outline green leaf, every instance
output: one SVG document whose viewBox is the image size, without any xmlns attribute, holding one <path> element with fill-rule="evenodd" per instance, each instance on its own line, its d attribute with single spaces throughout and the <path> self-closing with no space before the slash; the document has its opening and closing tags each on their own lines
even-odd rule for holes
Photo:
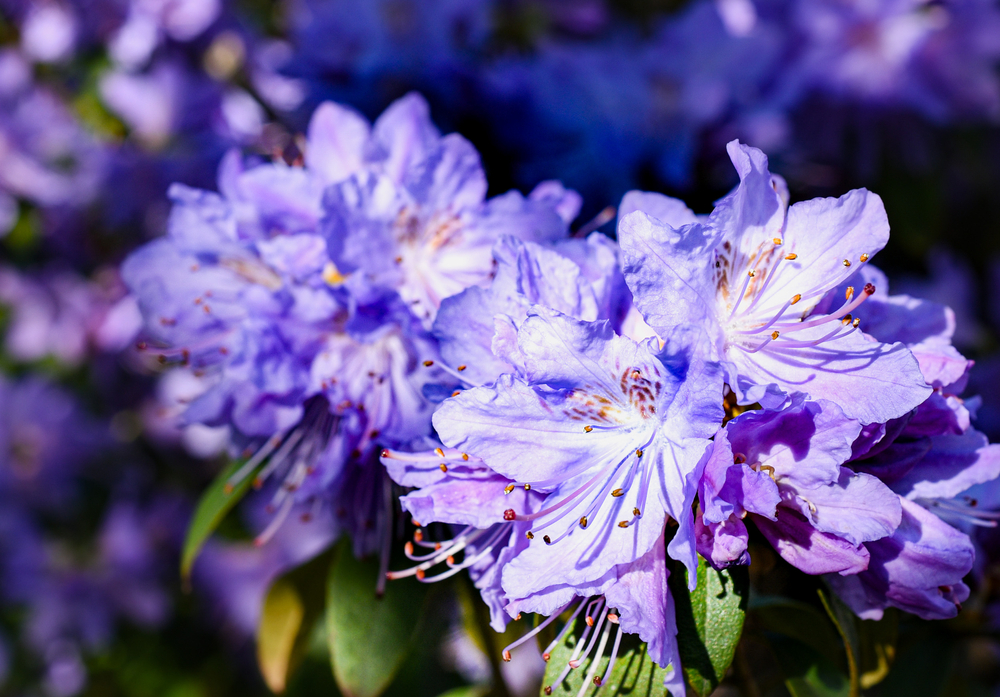
<svg viewBox="0 0 1000 697">
<path fill-rule="evenodd" d="M 755 626 L 763 631 L 782 634 L 809 646 L 823 656 L 834 656 L 839 655 L 843 647 L 840 637 L 825 614 L 816 608 L 806 603 L 780 597 L 755 597 L 750 604 L 750 611 L 755 620 Z"/>
<path fill-rule="evenodd" d="M 732 662 L 741 633 L 747 608 L 749 585 L 749 575 L 746 567 L 736 566 L 721 571 L 713 569 L 703 558 L 699 557 L 697 588 L 689 593 L 687 587 L 687 571 L 679 564 L 675 564 L 675 573 L 671 574 L 669 581 L 676 608 L 680 659 L 689 685 L 696 694 L 705 697 L 718 686 Z"/>
<path fill-rule="evenodd" d="M 850 686 L 849 697 L 860 697 L 860 678 L 858 670 L 859 657 L 858 618 L 834 593 L 824 593 L 821 589 L 817 589 L 820 600 L 841 637 L 846 653 Z"/>
<path fill-rule="evenodd" d="M 772 636 L 769 641 L 785 678 L 785 686 L 793 697 L 848 697 L 850 690 L 850 681 L 831 660 L 805 643 L 783 636 Z"/>
<path fill-rule="evenodd" d="M 330 554 L 323 554 L 277 579 L 272 585 L 265 599 L 257 634 L 257 652 L 258 664 L 266 684 L 275 694 L 284 692 L 290 677 L 307 653 L 314 628 L 323 611 L 325 596 L 324 580 L 330 561 Z"/>
<path fill-rule="evenodd" d="M 327 634 L 334 676 L 342 692 L 349 697 L 375 697 L 386 689 L 399 669 L 412 646 L 427 595 L 427 587 L 412 579 L 404 579 L 388 583 L 383 597 L 377 598 L 375 591 L 379 573 L 379 565 L 376 559 L 358 560 L 353 556 L 350 542 L 344 538 L 337 547 L 329 573 L 327 585 Z"/>
<path fill-rule="evenodd" d="M 552 651 L 544 675 L 542 693 L 566 697 L 578 695 L 609 697 L 616 695 L 628 695 L 634 697 L 665 694 L 664 681 L 667 671 L 653 663 L 648 654 L 646 646 L 635 635 L 623 634 L 616 660 L 611 673 L 600 687 L 594 683 L 595 676 L 603 679 L 610 660 L 610 649 L 613 644 L 617 628 L 606 623 L 605 627 L 610 627 L 605 648 L 600 646 L 600 637 L 596 647 L 591 649 L 589 656 L 567 674 L 561 683 L 557 682 L 572 657 L 575 648 L 582 639 L 586 622 L 578 616 L 574 627 Z M 594 656 L 598 656 L 597 666 L 593 665 Z"/>
<path fill-rule="evenodd" d="M 878 684 L 887 677 L 895 659 L 898 634 L 899 614 L 893 607 L 885 610 L 882 620 L 864 620 L 859 622 L 860 686 L 866 690 Z"/>
<path fill-rule="evenodd" d="M 246 460 L 235 460 L 222 471 L 202 495 L 189 526 L 184 544 L 181 560 L 181 576 L 186 583 L 189 578 L 192 567 L 202 547 L 227 514 L 244 496 L 253 482 L 255 472 L 250 473 L 234 486 L 229 487 L 229 482 Z"/>
<path fill-rule="evenodd" d="M 305 611 L 304 603 L 294 585 L 286 579 L 280 577 L 270 588 L 263 604 L 261 617 L 257 633 L 257 656 L 259 668 L 267 686 L 275 693 L 284 693 L 291 670 L 292 652 L 302 627 Z"/>
</svg>

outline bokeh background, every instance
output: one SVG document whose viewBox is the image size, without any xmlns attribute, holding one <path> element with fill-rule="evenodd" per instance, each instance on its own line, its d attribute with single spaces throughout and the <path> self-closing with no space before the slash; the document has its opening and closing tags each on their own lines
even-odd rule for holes
<svg viewBox="0 0 1000 697">
<path fill-rule="evenodd" d="M 221 527 L 184 587 L 177 572 L 179 549 L 194 501 L 225 462 L 226 430 L 181 425 L 177 417 L 197 388 L 178 374 L 161 378 L 160 366 L 133 346 L 141 318 L 118 277 L 117 266 L 131 250 L 164 232 L 172 181 L 214 190 L 219 160 L 230 149 L 296 163 L 309 115 L 324 99 L 346 103 L 372 118 L 409 90 L 423 93 L 440 128 L 469 138 L 482 155 L 492 195 L 555 178 L 583 194 L 583 211 L 573 227 L 594 225 L 613 236 L 613 208 L 630 188 L 666 192 L 703 214 L 736 183 L 724 146 L 734 137 L 764 150 L 796 201 L 866 187 L 884 197 L 893 238 L 876 261 L 892 278 L 893 289 L 949 304 L 957 314 L 956 346 L 976 361 L 969 392 L 980 395 L 977 427 L 996 440 L 1000 429 L 1000 5 L 987 0 L 0 0 L 0 695 L 188 697 L 271 694 L 257 668 L 254 639 L 262 597 L 274 577 L 312 555 L 328 541 L 288 525 L 268 546 L 253 547 L 248 533 L 263 504 L 252 498 Z M 1000 680 L 1000 573 L 985 555 L 972 599 L 956 620 L 933 625 L 902 617 L 897 671 L 872 694 L 996 694 Z M 537 694 L 538 666 L 525 657 L 521 668 L 496 665 L 488 634 L 476 632 L 473 597 L 460 581 L 436 590 L 415 650 L 387 694 L 432 696 L 485 683 L 502 668 L 506 677 L 493 688 L 513 694 Z M 719 690 L 750 695 L 787 694 L 780 663 L 763 642 L 769 615 L 752 614 L 733 680 Z M 815 599 L 815 590 L 764 547 L 753 549 L 755 593 Z M 287 689 L 293 695 L 337 694 L 320 636 Z M 1000 536 L 984 528 L 983 550 L 1000 550 Z"/>
</svg>

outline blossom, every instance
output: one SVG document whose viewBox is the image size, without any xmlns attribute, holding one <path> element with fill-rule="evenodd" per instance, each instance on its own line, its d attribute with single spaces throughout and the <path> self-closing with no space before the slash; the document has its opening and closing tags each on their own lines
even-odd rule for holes
<svg viewBox="0 0 1000 697">
<path fill-rule="evenodd" d="M 868 567 L 869 555 L 862 543 L 890 536 L 899 524 L 901 512 L 896 495 L 873 475 L 856 473 L 843 466 L 851 454 L 851 446 L 860 431 L 860 424 L 846 417 L 836 405 L 828 402 L 807 402 L 799 396 L 781 410 L 748 411 L 732 420 L 716 435 L 713 452 L 700 485 L 699 551 L 717 566 L 749 562 L 746 547 L 748 536 L 743 520 L 749 512 L 758 528 L 786 561 L 808 573 L 856 573 Z"/>
<path fill-rule="evenodd" d="M 779 404 L 787 393 L 803 392 L 813 399 L 828 399 L 864 424 L 887 421 L 906 413 L 931 393 L 912 354 L 901 344 L 880 344 L 860 331 L 851 313 L 877 290 L 873 284 L 849 288 L 839 306 L 826 312 L 816 311 L 820 301 L 874 255 L 888 240 L 888 226 L 880 198 L 862 189 L 836 199 L 816 199 L 787 207 L 762 152 L 733 141 L 727 149 L 742 179 L 738 187 L 719 202 L 707 220 L 674 228 L 639 210 L 624 217 L 618 225 L 626 276 L 636 304 L 651 327 L 668 343 L 691 333 L 702 338 L 706 359 L 723 362 L 727 381 L 742 403 Z"/>
<path fill-rule="evenodd" d="M 630 563 L 650 549 L 662 531 L 668 514 L 679 522 L 680 530 L 671 543 L 671 553 L 693 568 L 696 564 L 691 535 L 692 517 L 690 511 L 699 465 L 715 423 L 721 421 L 721 403 L 704 390 L 703 373 L 712 369 L 685 363 L 684 358 L 659 355 L 653 346 L 615 336 L 606 322 L 582 322 L 537 307 L 519 327 L 516 340 L 526 368 L 523 377 L 505 373 L 493 384 L 471 389 L 445 401 L 434 415 L 434 425 L 444 444 L 481 457 L 490 468 L 510 480 L 546 494 L 545 507 L 535 514 L 508 510 L 504 518 L 530 523 L 531 545 L 505 568 L 502 583 L 509 594 L 522 599 L 523 609 L 548 613 L 572 596 L 571 592 L 550 592 L 552 588 L 582 586 L 596 582 L 618 564 Z M 600 553 L 587 552 L 599 544 Z"/>
<path fill-rule="evenodd" d="M 349 275 L 345 283 L 362 302 L 387 291 L 395 291 L 429 327 L 442 300 L 467 288 L 488 283 L 493 268 L 492 247 L 502 235 L 511 235 L 530 241 L 549 242 L 567 237 L 569 221 L 576 216 L 579 196 L 547 181 L 542 183 L 526 198 L 515 190 L 485 201 L 487 184 L 477 152 L 467 140 L 453 133 L 430 145 L 423 159 L 400 171 L 397 178 L 370 172 L 356 175 L 327 191 L 324 201 L 326 235 L 332 240 L 332 257 L 340 272 Z"/>
<path fill-rule="evenodd" d="M 616 329 L 622 320 L 629 295 L 620 271 L 617 246 L 601 233 L 594 233 L 585 240 L 571 239 L 546 246 L 509 237 L 502 237 L 493 248 L 495 270 L 489 288 L 473 286 L 443 301 L 431 331 L 438 340 L 442 359 L 452 367 L 461 367 L 461 378 L 466 384 L 478 385 L 494 381 L 500 374 L 517 370 L 520 365 L 516 347 L 516 331 L 536 304 L 581 320 L 592 321 L 607 318 Z"/>
</svg>

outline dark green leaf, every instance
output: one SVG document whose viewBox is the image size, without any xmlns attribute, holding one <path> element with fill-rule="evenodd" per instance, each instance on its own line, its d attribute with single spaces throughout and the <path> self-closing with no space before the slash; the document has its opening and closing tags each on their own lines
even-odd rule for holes
<svg viewBox="0 0 1000 697">
<path fill-rule="evenodd" d="M 375 697 L 386 689 L 399 669 L 412 645 L 427 594 L 427 587 L 410 578 L 388 583 L 384 597 L 377 598 L 375 592 L 379 571 L 378 560 L 356 560 L 346 538 L 337 547 L 328 577 L 327 592 L 327 633 L 334 675 L 340 689 L 349 697 Z"/>
<path fill-rule="evenodd" d="M 238 460 L 233 462 L 221 472 L 202 495 L 188 529 L 181 558 L 181 575 L 185 581 L 189 578 L 192 567 L 202 547 L 227 514 L 244 496 L 253 482 L 255 473 L 250 473 L 234 486 L 229 487 L 229 481 L 246 461 Z"/>
<path fill-rule="evenodd" d="M 895 660 L 899 618 L 898 612 L 893 608 L 888 608 L 880 621 L 866 620 L 859 622 L 860 685 L 862 689 L 868 689 L 885 679 Z"/>
<path fill-rule="evenodd" d="M 737 644 L 740 638 L 747 608 L 749 577 L 746 567 L 737 566 L 721 571 L 715 570 L 699 556 L 697 589 L 688 593 L 686 570 L 678 563 L 669 580 L 676 607 L 680 657 L 688 682 L 696 694 L 705 697 L 717 687 L 732 662 Z"/>
<path fill-rule="evenodd" d="M 561 683 L 557 682 L 572 656 L 575 648 L 582 637 L 585 627 L 583 619 L 578 617 L 575 622 L 576 626 L 566 634 L 564 640 L 553 649 L 543 679 L 543 695 L 547 694 L 545 688 L 551 688 L 551 695 L 562 697 L 573 697 L 579 694 L 586 683 L 587 688 L 582 694 L 588 697 L 611 697 L 615 695 L 628 695 L 634 697 L 665 694 L 664 681 L 667 671 L 653 663 L 649 656 L 645 645 L 635 635 L 623 634 L 613 671 L 599 688 L 594 682 L 595 676 L 603 679 L 610 660 L 610 651 L 618 628 L 607 623 L 603 629 L 610 628 L 604 650 L 599 652 L 600 643 L 592 649 L 588 658 L 582 661 L 578 667 L 571 670 Z M 592 664 L 595 655 L 599 656 L 596 667 Z"/>
<path fill-rule="evenodd" d="M 860 678 L 858 670 L 859 654 L 858 625 L 859 619 L 839 598 L 835 593 L 824 593 L 821 589 L 816 589 L 824 607 L 842 639 L 846 654 L 850 684 L 850 697 L 858 697 L 860 693 Z"/>
<path fill-rule="evenodd" d="M 785 677 L 785 685 L 793 697 L 848 697 L 850 690 L 850 683 L 848 678 L 830 659 L 806 644 L 783 636 L 773 636 L 770 641 L 775 655 Z"/>
<path fill-rule="evenodd" d="M 760 630 L 782 634 L 805 644 L 824 656 L 838 656 L 843 649 L 842 641 L 825 613 L 813 606 L 802 602 L 780 597 L 757 597 L 750 604 L 750 611 L 755 619 L 756 625 Z"/>
</svg>

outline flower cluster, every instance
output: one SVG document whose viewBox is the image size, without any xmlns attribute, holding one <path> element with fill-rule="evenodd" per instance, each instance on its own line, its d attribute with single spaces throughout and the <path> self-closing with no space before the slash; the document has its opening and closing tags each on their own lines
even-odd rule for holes
<svg viewBox="0 0 1000 697">
<path fill-rule="evenodd" d="M 233 452 L 246 458 L 229 487 L 249 477 L 270 487 L 267 521 L 256 540 L 264 545 L 295 512 L 333 535 L 349 532 L 358 554 L 379 552 L 386 569 L 392 534 L 392 481 L 408 490 L 400 501 L 419 527 L 405 550 L 415 566 L 386 574 L 431 582 L 469 570 L 499 632 L 523 612 L 550 617 L 503 652 L 504 656 L 573 606 L 594 619 L 587 653 L 617 630 L 607 680 L 623 633 L 639 634 L 675 695 L 683 694 L 668 557 L 686 566 L 692 588 L 700 555 L 719 568 L 750 563 L 748 519 L 787 562 L 809 574 L 822 575 L 860 617 L 877 617 L 890 605 L 930 619 L 954 616 L 969 590 L 962 580 L 974 562 L 968 527 L 989 519 L 965 491 L 1000 476 L 1000 452 L 975 430 L 961 393 L 971 364 L 952 347 L 953 315 L 945 306 L 887 292 L 885 277 L 869 262 L 888 240 L 888 222 L 879 196 L 864 190 L 790 205 L 784 180 L 770 172 L 763 152 L 733 141 L 728 150 L 741 182 L 708 216 L 697 216 L 677 199 L 636 190 L 619 207 L 618 245 L 600 233 L 569 235 L 580 197 L 555 182 L 489 199 L 477 153 L 463 137 L 438 133 L 421 98 L 412 94 L 396 102 L 373 125 L 346 107 L 326 102 L 314 112 L 299 162 L 246 162 L 233 152 L 220 167 L 218 194 L 175 185 L 168 235 L 133 253 L 121 271 L 147 322 L 142 347 L 174 372 L 198 376 L 198 393 L 183 412 L 184 423 L 230 428 Z M 453 536 L 436 540 L 434 522 L 452 526 Z"/>
</svg>

